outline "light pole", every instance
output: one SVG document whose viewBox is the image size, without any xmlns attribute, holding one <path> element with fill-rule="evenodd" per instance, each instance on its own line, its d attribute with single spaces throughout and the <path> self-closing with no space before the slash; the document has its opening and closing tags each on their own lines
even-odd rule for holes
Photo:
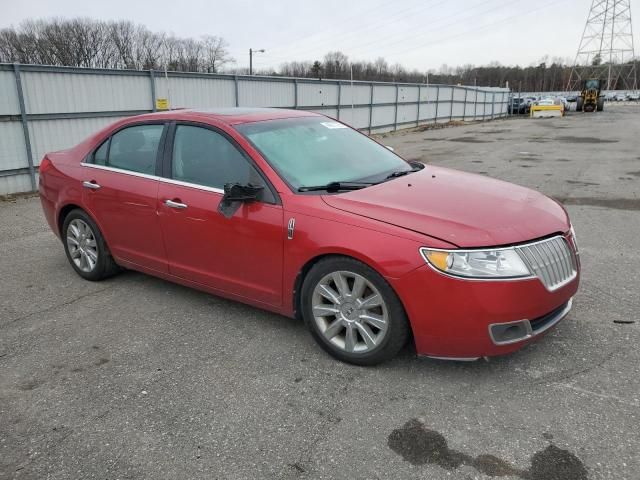
<svg viewBox="0 0 640 480">
<path fill-rule="evenodd" d="M 263 53 L 266 51 L 263 49 L 255 50 L 251 48 L 249 50 L 250 63 L 249 68 L 249 75 L 252 75 L 253 68 L 252 67 L 252 58 L 254 53 Z"/>
</svg>

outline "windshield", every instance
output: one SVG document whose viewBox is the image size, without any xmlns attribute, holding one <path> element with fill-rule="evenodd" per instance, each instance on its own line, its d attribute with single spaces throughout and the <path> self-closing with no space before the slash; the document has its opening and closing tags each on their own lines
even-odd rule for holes
<svg viewBox="0 0 640 480">
<path fill-rule="evenodd" d="M 360 182 L 375 183 L 384 180 L 389 174 L 399 171 L 411 171 L 411 166 L 393 152 L 364 135 L 342 124 L 325 117 L 309 117 L 267 121 L 242 124 L 234 127 L 258 149 L 270 164 L 294 190 L 306 187 L 327 185 L 332 182 Z"/>
</svg>

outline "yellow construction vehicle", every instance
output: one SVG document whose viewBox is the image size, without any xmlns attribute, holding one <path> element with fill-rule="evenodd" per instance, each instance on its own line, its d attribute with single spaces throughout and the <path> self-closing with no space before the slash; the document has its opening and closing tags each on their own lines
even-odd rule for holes
<svg viewBox="0 0 640 480">
<path fill-rule="evenodd" d="M 588 79 L 583 81 L 583 87 L 580 96 L 578 96 L 577 101 L 576 110 L 586 112 L 603 111 L 604 107 L 604 99 L 601 95 L 601 87 L 599 79 Z"/>
</svg>

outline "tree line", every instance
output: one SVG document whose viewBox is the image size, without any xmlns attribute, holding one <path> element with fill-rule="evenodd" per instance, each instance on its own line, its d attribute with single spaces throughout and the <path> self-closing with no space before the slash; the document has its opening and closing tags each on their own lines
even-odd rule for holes
<svg viewBox="0 0 640 480">
<path fill-rule="evenodd" d="M 178 37 L 161 32 L 153 32 L 142 26 L 129 21 L 102 21 L 83 18 L 66 19 L 28 20 L 18 26 L 0 29 L 0 62 L 13 62 L 64 66 L 127 69 L 165 69 L 183 71 L 218 72 L 226 65 L 233 62 L 228 50 L 228 44 L 223 38 L 216 36 L 203 36 L 198 39 Z"/>
<path fill-rule="evenodd" d="M 376 81 L 392 81 L 417 83 L 474 85 L 483 86 L 508 86 L 514 91 L 532 92 L 537 91 L 562 91 L 568 83 L 572 68 L 567 61 L 557 57 L 552 59 L 545 57 L 534 65 L 525 67 L 500 65 L 497 61 L 485 66 L 466 65 L 455 67 L 443 65 L 439 68 L 425 71 L 409 70 L 398 63 L 391 65 L 382 57 L 372 61 L 351 61 L 346 54 L 339 52 L 328 52 L 322 60 L 289 62 L 282 65 L 278 71 L 270 74 L 314 78 L 349 79 L 353 73 L 353 80 Z"/>
<path fill-rule="evenodd" d="M 232 68 L 235 61 L 230 55 L 227 42 L 219 36 L 210 35 L 197 38 L 182 38 L 161 32 L 152 32 L 144 26 L 127 21 L 103 21 L 84 18 L 70 19 L 27 20 L 18 26 L 0 29 L 0 62 L 13 62 L 65 66 L 146 70 L 151 69 L 176 71 L 248 73 L 247 68 Z M 388 81 L 510 87 L 515 92 L 563 91 L 569 80 L 571 68 L 567 59 L 545 57 L 531 66 L 505 66 L 495 62 L 482 66 L 467 65 L 455 67 L 444 65 L 439 68 L 424 71 L 407 69 L 398 63 L 390 64 L 382 57 L 372 61 L 351 60 L 344 52 L 333 51 L 316 60 L 287 62 L 274 69 L 255 71 L 259 75 L 336 79 L 350 79 L 369 81 Z"/>
</svg>

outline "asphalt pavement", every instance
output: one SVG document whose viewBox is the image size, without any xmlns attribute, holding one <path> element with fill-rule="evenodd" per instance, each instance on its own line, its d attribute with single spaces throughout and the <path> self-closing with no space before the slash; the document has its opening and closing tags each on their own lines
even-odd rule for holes
<svg viewBox="0 0 640 480">
<path fill-rule="evenodd" d="M 374 368 L 350 367 L 331 358 L 315 345 L 302 323 L 131 271 L 99 283 L 84 282 L 68 265 L 61 244 L 49 230 L 35 196 L 0 203 L 0 478 L 24 479 L 307 479 L 518 479 L 531 480 L 640 479 L 640 106 L 614 105 L 597 114 L 574 114 L 558 119 L 515 118 L 430 130 L 402 131 L 381 138 L 407 158 L 488 175 L 537 189 L 564 202 L 573 220 L 581 252 L 584 277 L 571 314 L 543 339 L 512 355 L 473 363 L 458 363 L 416 358 L 410 347 L 390 362 Z"/>
</svg>

